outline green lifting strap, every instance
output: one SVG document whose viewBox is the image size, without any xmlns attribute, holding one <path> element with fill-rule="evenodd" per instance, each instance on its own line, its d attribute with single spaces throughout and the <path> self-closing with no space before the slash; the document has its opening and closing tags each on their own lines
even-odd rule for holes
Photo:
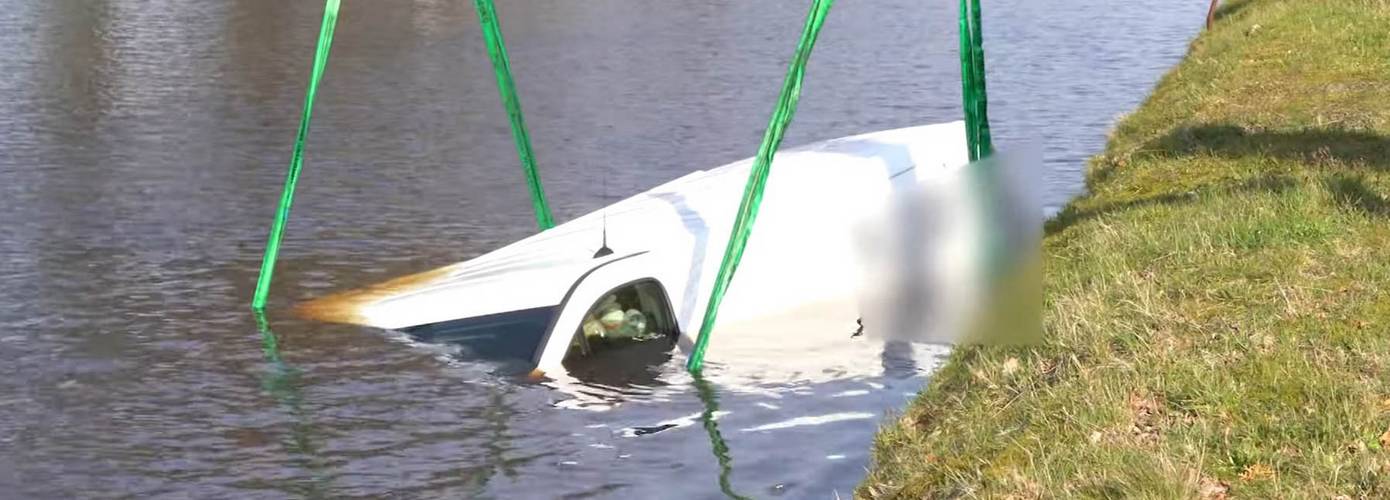
<svg viewBox="0 0 1390 500">
<path fill-rule="evenodd" d="M 267 299 L 276 261 L 303 161 L 304 145 L 308 134 L 312 109 L 318 86 L 326 66 L 338 15 L 340 0 L 327 0 L 309 82 L 289 168 L 279 204 L 266 247 L 252 303 L 252 308 L 259 311 L 264 309 Z"/>
<path fill-rule="evenodd" d="M 493 66 L 502 103 L 509 117 L 512 134 L 532 199 L 536 219 L 539 227 L 542 231 L 552 228 L 555 224 L 542 187 L 528 133 L 525 125 L 519 100 L 511 73 L 509 62 L 493 0 L 475 0 L 475 4 L 490 59 Z"/>
<path fill-rule="evenodd" d="M 687 363 L 687 370 L 696 374 L 702 369 L 703 359 L 720 304 L 735 273 L 754 224 L 774 155 L 794 114 L 799 98 L 806 65 L 813 47 L 833 0 L 814 0 L 785 80 L 778 101 L 752 167 L 724 255 L 705 312 L 697 340 Z"/>
<path fill-rule="evenodd" d="M 960 0 L 960 43 L 963 98 L 966 125 L 967 143 L 970 164 L 965 170 L 974 199 L 987 219 L 993 219 L 1000 216 L 997 192 L 1002 181 L 998 171 L 999 165 L 991 162 L 978 162 L 992 156 L 994 152 L 988 117 L 986 83 L 982 36 L 981 8 L 979 0 Z M 987 283 L 994 284 L 1005 272 L 1010 264 L 1005 236 L 998 227 L 987 227 L 982 237 L 986 264 L 984 278 Z"/>
<path fill-rule="evenodd" d="M 255 310 L 254 314 L 262 342 L 262 351 L 267 361 L 279 368 L 284 366 L 283 360 L 280 353 L 278 338 L 270 327 L 264 311 L 260 310 Z"/>
<path fill-rule="evenodd" d="M 966 126 L 967 144 L 970 161 L 975 161 L 993 154 L 992 141 L 988 119 L 984 60 L 981 23 L 981 10 L 979 0 L 960 0 L 959 24 L 963 104 Z"/>
</svg>

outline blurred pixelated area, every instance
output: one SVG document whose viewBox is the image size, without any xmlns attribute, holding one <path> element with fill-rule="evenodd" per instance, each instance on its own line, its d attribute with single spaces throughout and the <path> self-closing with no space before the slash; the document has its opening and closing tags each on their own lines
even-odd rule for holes
<svg viewBox="0 0 1390 500">
<path fill-rule="evenodd" d="M 1040 257 L 1043 214 L 1040 189 L 1041 157 L 1038 149 L 1026 147 L 999 152 L 988 158 L 920 182 L 915 189 L 903 190 L 870 212 L 855 232 L 857 257 L 860 268 L 858 289 L 864 334 L 885 339 L 933 343 L 1032 343 L 1040 339 L 1041 277 Z"/>
</svg>

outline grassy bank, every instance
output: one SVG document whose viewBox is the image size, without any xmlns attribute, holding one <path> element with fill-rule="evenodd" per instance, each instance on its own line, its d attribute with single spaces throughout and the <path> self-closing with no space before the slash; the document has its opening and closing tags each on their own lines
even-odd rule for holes
<svg viewBox="0 0 1390 500">
<path fill-rule="evenodd" d="M 1045 343 L 1034 348 L 962 347 L 897 422 L 883 429 L 876 443 L 874 468 L 857 493 L 868 498 L 1133 496 L 1171 498 L 1390 497 L 1390 3 L 1383 0 L 1248 0 L 1227 3 L 1214 30 L 1196 39 L 1187 58 L 1161 81 L 1147 102 L 1118 125 L 1105 152 L 1093 160 L 1087 179 L 1091 194 L 1075 201 L 1049 224 L 1045 241 Z"/>
</svg>

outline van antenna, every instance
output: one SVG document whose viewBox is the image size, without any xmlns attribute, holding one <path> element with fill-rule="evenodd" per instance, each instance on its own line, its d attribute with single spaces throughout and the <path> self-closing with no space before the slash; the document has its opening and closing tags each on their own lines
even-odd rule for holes
<svg viewBox="0 0 1390 500">
<path fill-rule="evenodd" d="M 606 215 L 608 196 L 608 168 L 604 167 L 602 171 L 602 179 L 603 189 L 602 202 L 605 203 L 602 213 L 602 232 L 601 247 L 593 256 L 594 259 L 605 257 L 614 253 L 612 249 L 607 246 L 607 220 Z"/>
</svg>

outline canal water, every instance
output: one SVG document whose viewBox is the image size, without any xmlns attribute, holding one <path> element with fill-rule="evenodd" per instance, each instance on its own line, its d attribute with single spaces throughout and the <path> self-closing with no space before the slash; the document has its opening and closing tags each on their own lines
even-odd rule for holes
<svg viewBox="0 0 1390 500">
<path fill-rule="evenodd" d="M 848 497 L 864 473 L 875 428 L 926 382 L 943 348 L 864 344 L 842 353 L 770 352 L 767 359 L 796 369 L 715 362 L 700 382 L 682 374 L 680 356 L 633 373 L 586 373 L 533 384 L 440 345 L 417 344 L 399 333 L 298 321 L 286 309 L 295 302 L 476 256 L 533 232 L 530 206 L 470 2 L 441 0 L 346 1 L 309 141 L 305 170 L 272 295 L 268 337 L 246 308 L 292 142 L 322 6 L 313 0 L 0 0 L 0 498 L 366 497 L 581 498 Z M 801 0 L 662 2 L 631 0 L 502 0 L 499 9 L 544 181 L 559 220 L 568 219 L 692 171 L 753 155 L 809 3 Z M 1033 143 L 1044 152 L 1046 201 L 1054 209 L 1081 190 L 1084 159 L 1098 151 L 1115 117 L 1137 105 L 1201 26 L 1206 3 L 989 0 L 984 14 L 991 112 L 999 147 Z M 811 62 L 801 106 L 786 145 L 961 117 L 955 3 L 947 1 L 842 1 L 832 11 Z"/>
</svg>

